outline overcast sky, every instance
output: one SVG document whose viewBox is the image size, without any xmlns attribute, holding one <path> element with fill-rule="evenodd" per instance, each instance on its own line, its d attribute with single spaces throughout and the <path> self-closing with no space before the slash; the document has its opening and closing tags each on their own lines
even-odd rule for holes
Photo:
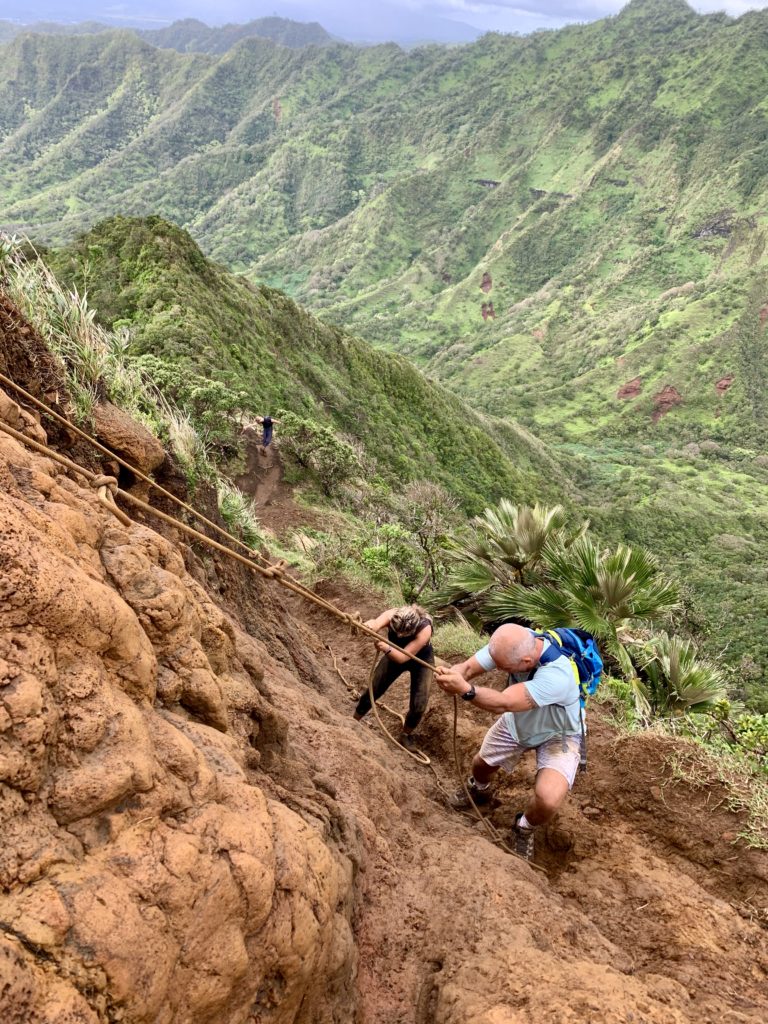
<svg viewBox="0 0 768 1024">
<path fill-rule="evenodd" d="M 574 21 L 590 21 L 618 12 L 625 4 L 627 0 L 529 0 L 465 0 L 392 0 L 395 6 L 432 12 L 437 15 L 466 23 L 483 30 L 520 31 L 520 23 L 528 23 L 531 28 L 562 25 Z M 768 7 L 768 1 L 748 3 L 741 0 L 698 0 L 690 4 L 695 10 L 705 13 L 723 10 L 736 17 L 750 9 Z M 315 0 L 319 10 L 323 5 L 323 0 Z M 349 1 L 346 6 L 353 10 L 355 4 Z"/>
<path fill-rule="evenodd" d="M 276 14 L 302 21 L 317 20 L 333 34 L 350 40 L 417 39 L 433 38 L 443 41 L 463 41 L 484 31 L 529 32 L 539 28 L 556 28 L 573 21 L 591 21 L 619 11 L 624 4 L 621 0 L 126 0 L 0 0 L 0 17 L 25 22 L 44 19 L 69 22 L 92 19 L 114 24 L 143 24 L 148 27 L 186 17 L 196 17 L 213 25 L 229 21 L 242 22 L 267 15 Z M 695 0 L 692 6 L 701 13 L 723 10 L 736 17 L 750 9 L 768 6 L 768 0 Z"/>
</svg>

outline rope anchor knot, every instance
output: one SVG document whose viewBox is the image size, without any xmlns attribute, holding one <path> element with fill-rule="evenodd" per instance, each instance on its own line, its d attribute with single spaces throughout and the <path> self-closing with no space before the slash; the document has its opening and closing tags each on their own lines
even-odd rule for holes
<svg viewBox="0 0 768 1024">
<path fill-rule="evenodd" d="M 90 486 L 97 490 L 99 502 L 117 518 L 123 526 L 128 527 L 132 526 L 132 519 L 118 507 L 115 502 L 115 496 L 119 491 L 119 482 L 114 476 L 102 475 L 96 475 L 90 481 Z"/>
</svg>

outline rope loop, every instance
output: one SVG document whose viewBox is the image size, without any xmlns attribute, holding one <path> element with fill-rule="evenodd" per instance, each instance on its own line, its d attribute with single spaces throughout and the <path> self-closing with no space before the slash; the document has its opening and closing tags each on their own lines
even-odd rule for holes
<svg viewBox="0 0 768 1024">
<path fill-rule="evenodd" d="M 114 476 L 104 475 L 95 475 L 90 478 L 90 486 L 97 490 L 99 503 L 113 515 L 125 527 L 132 526 L 132 519 L 118 507 L 115 502 L 115 495 L 120 493 L 118 480 Z"/>
<path fill-rule="evenodd" d="M 118 481 L 114 476 L 102 475 L 94 476 L 90 481 L 90 486 L 96 489 L 106 488 L 113 498 L 118 493 L 119 487 Z"/>
<path fill-rule="evenodd" d="M 284 576 L 285 572 L 288 567 L 288 564 L 283 558 L 277 562 L 271 565 L 263 572 L 264 576 L 271 579 L 280 579 Z"/>
<path fill-rule="evenodd" d="M 363 624 L 363 620 L 359 610 L 352 613 L 347 613 L 345 617 L 350 627 L 351 635 L 356 636 L 361 630 L 360 628 Z"/>
</svg>

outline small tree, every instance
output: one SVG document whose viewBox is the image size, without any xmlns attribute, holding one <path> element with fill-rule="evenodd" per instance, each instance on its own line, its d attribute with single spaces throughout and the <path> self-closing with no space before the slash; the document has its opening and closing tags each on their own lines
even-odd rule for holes
<svg viewBox="0 0 768 1024">
<path fill-rule="evenodd" d="M 439 485 L 426 481 L 416 481 L 407 486 L 398 515 L 399 521 L 409 532 L 420 551 L 423 561 L 424 577 L 414 591 L 412 600 L 416 600 L 427 585 L 437 587 L 443 570 L 444 554 L 447 548 L 448 533 L 454 523 L 459 503 Z"/>
<path fill-rule="evenodd" d="M 691 641 L 662 632 L 641 646 L 638 659 L 642 678 L 636 685 L 636 698 L 641 714 L 652 717 L 675 718 L 691 713 L 712 713 L 718 704 L 727 700 L 727 691 L 722 672 L 709 662 L 700 658 Z"/>
<path fill-rule="evenodd" d="M 331 429 L 312 420 L 300 417 L 284 410 L 279 410 L 281 449 L 299 465 L 313 475 L 326 495 L 331 496 L 342 482 L 354 476 L 360 471 L 360 463 L 352 445 L 338 437 Z"/>
</svg>

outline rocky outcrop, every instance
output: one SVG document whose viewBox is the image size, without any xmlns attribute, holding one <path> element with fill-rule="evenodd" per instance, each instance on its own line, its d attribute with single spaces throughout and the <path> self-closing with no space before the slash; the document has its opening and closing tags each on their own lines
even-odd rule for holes
<svg viewBox="0 0 768 1024">
<path fill-rule="evenodd" d="M 652 416 L 653 423 L 658 422 L 665 415 L 682 402 L 683 398 L 679 391 L 673 385 L 667 385 L 658 393 L 654 397 L 654 410 Z"/>
<path fill-rule="evenodd" d="M 145 474 L 149 474 L 163 463 L 166 454 L 161 442 L 144 427 L 121 409 L 109 402 L 102 402 L 95 406 L 93 414 L 95 434 L 101 442 Z"/>
<path fill-rule="evenodd" d="M 642 377 L 636 377 L 621 386 L 617 392 L 617 399 L 631 399 L 636 397 L 641 393 L 642 387 Z"/>
<path fill-rule="evenodd" d="M 95 494 L 69 478 L 60 467 L 0 433 L 0 831 L 0 1018 L 6 1024 L 83 1024 L 100 1021 L 161 1022 L 285 1022 L 311 1019 L 300 1008 L 311 1005 L 314 1020 L 332 1020 L 332 1006 L 352 1006 L 350 987 L 355 960 L 350 924 L 351 863 L 292 811 L 267 796 L 248 774 L 259 761 L 261 731 L 274 735 L 274 717 L 263 678 L 266 655 L 187 573 L 181 555 L 170 542 L 142 525 L 125 528 L 98 504 Z M 14 420 L 19 408 L 4 400 L 0 413 Z"/>
</svg>

